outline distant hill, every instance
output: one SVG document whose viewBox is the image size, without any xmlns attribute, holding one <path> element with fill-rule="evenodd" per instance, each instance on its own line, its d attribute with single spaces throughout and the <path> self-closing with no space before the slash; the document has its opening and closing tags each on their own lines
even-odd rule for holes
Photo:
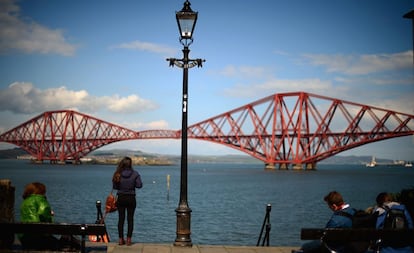
<svg viewBox="0 0 414 253">
<path fill-rule="evenodd" d="M 111 150 L 97 150 L 90 153 L 89 156 L 111 156 L 109 155 L 116 156 L 147 156 L 149 155 L 141 151 L 137 151 L 125 149 L 113 149 Z"/>
<path fill-rule="evenodd" d="M 368 163 L 372 160 L 372 156 L 334 156 L 326 159 L 320 162 L 322 164 L 364 164 Z M 393 161 L 392 160 L 376 158 L 377 163 L 390 163 Z"/>
<path fill-rule="evenodd" d="M 239 155 L 194 155 L 188 154 L 188 161 L 191 163 L 263 163 L 255 158 L 243 154 Z M 90 153 L 89 156 L 141 156 L 149 158 L 158 157 L 162 157 L 174 163 L 180 163 L 180 155 L 174 155 L 156 154 L 146 153 L 142 151 L 137 151 L 125 149 L 114 149 L 112 150 L 104 150 L 102 151 L 98 150 Z M 341 156 L 337 155 L 326 159 L 320 162 L 322 164 L 364 164 L 370 162 L 372 158 L 371 156 Z M 27 152 L 20 148 L 13 148 L 15 149 L 0 150 L 0 159 L 15 159 L 19 156 L 28 154 Z M 376 162 L 385 164 L 388 163 L 392 163 L 393 161 L 389 159 L 376 158 Z"/>
<path fill-rule="evenodd" d="M 372 156 L 335 156 L 328 158 L 320 162 L 322 164 L 364 164 L 364 165 L 372 161 Z M 404 165 L 405 161 L 401 161 L 393 160 L 389 159 L 379 158 L 376 157 L 375 160 L 378 166 L 379 165 L 397 165 L 397 164 L 402 162 Z"/>
<path fill-rule="evenodd" d="M 13 148 L 15 149 L 0 150 L 0 159 L 16 159 L 18 155 L 19 156 L 28 154 L 27 152 L 20 148 Z"/>
</svg>

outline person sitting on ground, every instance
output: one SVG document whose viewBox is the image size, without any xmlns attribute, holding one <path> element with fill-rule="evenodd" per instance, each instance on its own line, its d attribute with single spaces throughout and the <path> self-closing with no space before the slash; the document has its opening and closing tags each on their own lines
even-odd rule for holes
<svg viewBox="0 0 414 253">
<path fill-rule="evenodd" d="M 394 209 L 403 211 L 404 217 L 405 215 L 406 228 L 413 229 L 413 221 L 408 211 L 405 206 L 399 203 L 394 201 L 392 195 L 386 192 L 383 192 L 378 195 L 376 199 L 377 205 L 375 211 L 378 212 L 378 216 L 376 224 L 376 229 L 383 229 L 385 224 L 387 213 L 390 209 Z M 413 253 L 414 250 L 411 246 L 403 245 L 404 243 L 400 245 L 401 241 L 396 243 L 398 244 L 394 244 L 394 242 L 383 242 L 380 245 L 381 253 Z"/>
<path fill-rule="evenodd" d="M 349 204 L 345 203 L 344 199 L 340 193 L 336 191 L 331 191 L 324 197 L 324 201 L 326 202 L 328 206 L 333 212 L 332 216 L 327 223 L 325 227 L 328 228 L 348 228 L 352 227 L 352 219 L 341 213 L 346 213 L 350 215 L 348 216 L 353 216 L 355 212 L 355 209 L 351 208 Z M 291 251 L 294 252 L 299 252 L 310 253 L 333 252 L 329 250 L 334 250 L 334 252 L 345 253 L 344 245 L 340 244 L 328 244 L 323 243 L 319 240 L 316 240 L 303 244 L 299 251 Z"/>
</svg>

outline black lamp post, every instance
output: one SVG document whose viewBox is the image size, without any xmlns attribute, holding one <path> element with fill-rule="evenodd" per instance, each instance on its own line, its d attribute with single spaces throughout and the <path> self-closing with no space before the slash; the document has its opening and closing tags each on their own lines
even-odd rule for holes
<svg viewBox="0 0 414 253">
<path fill-rule="evenodd" d="M 182 106 L 182 117 L 181 140 L 181 169 L 180 192 L 180 200 L 176 212 L 177 217 L 175 246 L 192 246 L 191 236 L 191 230 L 190 226 L 191 222 L 191 210 L 188 204 L 187 193 L 188 170 L 187 161 L 187 125 L 188 119 L 187 115 L 188 111 L 188 69 L 196 66 L 198 67 L 202 67 L 202 63 L 206 60 L 200 59 L 189 59 L 189 46 L 193 41 L 193 33 L 197 19 L 198 13 L 193 11 L 190 7 L 190 2 L 186 0 L 183 9 L 175 13 L 180 35 L 180 43 L 184 46 L 182 59 L 170 58 L 167 59 L 170 66 L 175 66 L 174 65 L 183 69 L 183 83 Z"/>
</svg>

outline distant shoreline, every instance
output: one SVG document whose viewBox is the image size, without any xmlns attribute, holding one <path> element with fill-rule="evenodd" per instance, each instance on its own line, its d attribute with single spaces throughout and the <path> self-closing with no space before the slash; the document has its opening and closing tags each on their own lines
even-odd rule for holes
<svg viewBox="0 0 414 253">
<path fill-rule="evenodd" d="M 140 151 L 126 150 L 116 150 L 95 151 L 91 152 L 88 156 L 81 158 L 81 163 L 86 164 L 108 164 L 110 165 L 117 164 L 120 158 L 127 156 L 132 157 L 135 165 L 162 166 L 166 166 L 178 164 L 181 162 L 181 157 L 177 155 L 153 154 Z M 238 155 L 194 155 L 188 154 L 188 163 L 245 163 L 260 164 L 264 162 L 244 154 Z M 319 162 L 319 164 L 335 164 L 364 165 L 364 166 L 372 160 L 372 156 L 342 156 L 336 155 Z M 0 150 L 0 159 L 13 159 L 30 160 L 34 157 L 30 156 L 25 150 L 18 148 L 13 149 Z M 401 161 L 396 160 L 376 158 L 377 166 L 387 166 L 391 165 L 402 164 Z M 408 162 L 414 162 L 414 161 L 405 161 Z"/>
</svg>

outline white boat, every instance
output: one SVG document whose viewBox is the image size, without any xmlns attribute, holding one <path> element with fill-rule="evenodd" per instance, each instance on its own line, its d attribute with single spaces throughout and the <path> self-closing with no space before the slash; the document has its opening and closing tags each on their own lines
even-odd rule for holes
<svg viewBox="0 0 414 253">
<path fill-rule="evenodd" d="M 366 166 L 367 167 L 375 167 L 377 164 L 375 160 L 375 158 L 373 155 L 371 162 L 367 163 Z"/>
<path fill-rule="evenodd" d="M 406 162 L 404 166 L 407 167 L 412 167 L 413 166 L 411 162 L 407 162 L 407 164 Z"/>
</svg>

